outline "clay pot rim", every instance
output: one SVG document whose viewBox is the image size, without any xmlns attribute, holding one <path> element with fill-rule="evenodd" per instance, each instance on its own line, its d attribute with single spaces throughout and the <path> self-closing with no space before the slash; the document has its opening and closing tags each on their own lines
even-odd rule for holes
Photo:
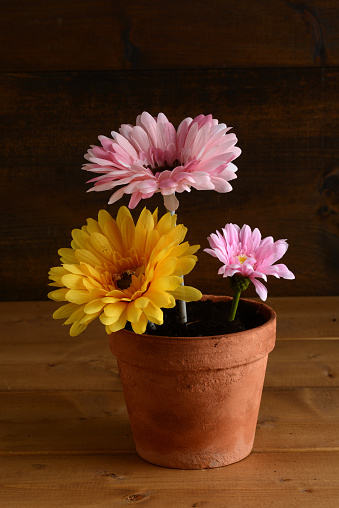
<svg viewBox="0 0 339 508">
<path fill-rule="evenodd" d="M 250 299 L 241 298 L 242 301 L 264 308 L 270 315 L 269 319 L 263 324 L 250 329 L 238 332 L 227 333 L 216 335 L 190 336 L 166 336 L 142 333 L 144 334 L 138 334 L 133 331 L 124 329 L 124 333 L 133 337 L 140 337 L 140 339 L 154 339 L 156 335 L 157 341 L 167 342 L 165 341 L 193 341 L 227 337 L 244 337 L 253 333 L 254 330 L 260 330 L 264 327 L 267 327 L 273 323 L 276 319 L 276 313 L 274 309 L 261 301 Z M 200 301 L 208 300 L 221 301 L 232 299 L 232 296 L 218 295 L 206 295 L 204 294 Z"/>
</svg>

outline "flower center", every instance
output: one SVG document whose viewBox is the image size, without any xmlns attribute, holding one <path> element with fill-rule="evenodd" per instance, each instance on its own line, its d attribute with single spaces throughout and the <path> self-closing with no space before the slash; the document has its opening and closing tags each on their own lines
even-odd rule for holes
<svg viewBox="0 0 339 508">
<path fill-rule="evenodd" d="M 116 287 L 121 290 L 124 290 L 129 288 L 132 282 L 132 275 L 136 275 L 136 273 L 132 270 L 126 270 L 126 271 L 120 274 L 116 274 L 112 276 L 113 281 Z"/>
<path fill-rule="evenodd" d="M 153 173 L 154 174 L 158 172 L 162 172 L 167 170 L 171 171 L 181 164 L 178 159 L 175 159 L 172 164 L 168 164 L 166 160 L 161 164 L 159 165 L 155 160 L 154 165 L 150 165 L 146 166 L 149 170 L 150 169 Z"/>
<path fill-rule="evenodd" d="M 245 263 L 244 262 L 247 258 L 248 257 L 244 254 L 240 254 L 242 255 L 237 256 L 241 264 Z"/>
</svg>

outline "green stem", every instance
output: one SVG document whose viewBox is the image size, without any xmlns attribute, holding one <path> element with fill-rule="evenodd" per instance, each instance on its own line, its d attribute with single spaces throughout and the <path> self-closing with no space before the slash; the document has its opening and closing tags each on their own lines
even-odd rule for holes
<svg viewBox="0 0 339 508">
<path fill-rule="evenodd" d="M 235 290 L 234 295 L 232 302 L 231 310 L 229 316 L 229 321 L 234 321 L 241 293 L 241 291 L 236 291 Z"/>
</svg>

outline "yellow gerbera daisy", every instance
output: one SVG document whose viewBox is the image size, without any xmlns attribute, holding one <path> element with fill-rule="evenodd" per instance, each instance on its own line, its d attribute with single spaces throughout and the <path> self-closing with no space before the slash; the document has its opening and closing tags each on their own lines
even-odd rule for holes
<svg viewBox="0 0 339 508">
<path fill-rule="evenodd" d="M 194 253 L 199 249 L 198 245 L 190 246 L 188 242 L 183 242 L 187 229 L 182 225 L 176 225 L 176 216 L 166 213 L 158 222 L 157 209 L 153 214 L 145 208 L 135 224 L 128 208 L 120 207 L 115 221 L 106 210 L 101 210 L 98 215 L 98 220 L 88 219 L 87 224 L 80 229 L 73 230 L 71 248 L 59 249 L 62 266 L 50 268 L 49 277 L 53 282 L 49 284 L 59 288 L 47 294 L 52 300 L 69 302 L 57 310 L 52 316 L 56 319 L 66 319 L 65 324 L 71 324 L 70 335 L 75 336 L 84 331 L 88 324 L 99 316 L 109 334 L 125 327 L 127 320 L 131 323 L 133 330 L 140 334 L 145 332 L 148 320 L 159 325 L 163 323 L 163 313 L 161 308 L 171 308 L 175 306 L 175 299 L 193 301 L 201 299 L 201 292 L 193 287 L 181 285 L 183 276 L 193 269 L 197 260 Z"/>
</svg>

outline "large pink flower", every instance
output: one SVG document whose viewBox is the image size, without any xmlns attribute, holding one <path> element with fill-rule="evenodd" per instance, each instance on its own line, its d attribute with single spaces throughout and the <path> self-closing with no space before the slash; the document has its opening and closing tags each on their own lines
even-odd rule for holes
<svg viewBox="0 0 339 508">
<path fill-rule="evenodd" d="M 236 178 L 235 172 L 237 168 L 231 161 L 240 155 L 241 151 L 236 145 L 237 139 L 234 133 L 228 134 L 230 128 L 209 116 L 200 115 L 195 118 L 185 118 L 176 130 L 162 112 L 155 119 L 148 112 L 144 112 L 136 118 L 136 126 L 122 124 L 118 132 L 111 132 L 113 139 L 103 136 L 99 136 L 102 147 L 92 146 L 84 157 L 91 163 L 84 164 L 84 169 L 102 175 L 89 180 L 96 183 L 90 190 L 98 191 L 111 190 L 121 186 L 112 195 L 108 203 L 114 203 L 125 194 L 131 194 L 129 207 L 134 208 L 140 200 L 148 198 L 158 191 L 164 196 L 164 202 L 167 210 L 176 210 L 179 204 L 174 194 L 189 191 L 192 187 L 199 190 L 214 190 L 220 193 L 230 192 L 232 188 L 228 182 Z"/>
<path fill-rule="evenodd" d="M 225 277 L 231 277 L 235 274 L 239 274 L 250 279 L 253 283 L 257 293 L 261 299 L 265 301 L 267 297 L 267 288 L 255 278 L 261 278 L 267 281 L 267 275 L 273 275 L 278 278 L 282 277 L 286 279 L 295 279 L 294 274 L 283 264 L 273 264 L 284 255 L 287 250 L 289 244 L 284 240 L 279 240 L 275 242 L 272 237 L 267 237 L 262 240 L 260 231 L 256 227 L 252 232 L 249 226 L 245 225 L 241 228 L 237 225 L 229 223 L 222 230 L 222 235 L 218 230 L 208 238 L 211 249 L 203 249 L 208 253 L 217 258 L 224 264 L 217 272 Z"/>
</svg>

